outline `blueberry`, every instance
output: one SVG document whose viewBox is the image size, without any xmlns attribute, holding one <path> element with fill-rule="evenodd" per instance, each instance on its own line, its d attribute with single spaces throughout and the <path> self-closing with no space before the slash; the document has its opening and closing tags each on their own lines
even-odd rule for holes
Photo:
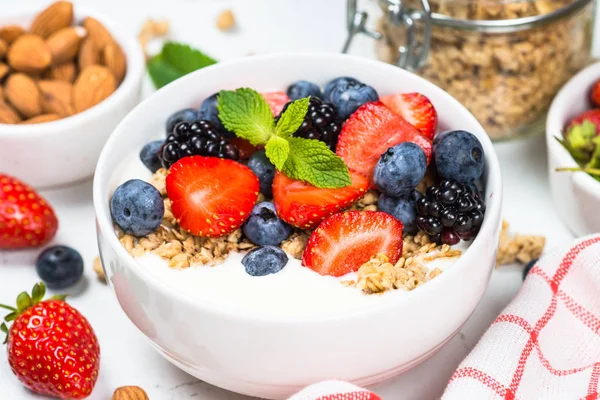
<svg viewBox="0 0 600 400">
<path fill-rule="evenodd" d="M 218 111 L 217 107 L 218 101 L 218 92 L 213 94 L 204 100 L 200 106 L 198 110 L 198 115 L 200 120 L 206 120 L 212 122 L 215 127 L 226 137 L 234 137 L 235 135 L 224 127 L 221 121 L 218 116 Z"/>
<path fill-rule="evenodd" d="M 66 246 L 59 245 L 47 248 L 38 256 L 36 263 L 36 270 L 39 276 L 47 287 L 54 289 L 64 289 L 77 283 L 83 277 L 83 260 L 80 254 L 75 250 Z"/>
<path fill-rule="evenodd" d="M 314 83 L 307 81 L 301 80 L 291 84 L 287 89 L 286 92 L 290 100 L 295 100 L 309 96 L 321 98 L 323 97 L 323 95 L 320 87 Z"/>
<path fill-rule="evenodd" d="M 148 235 L 157 229 L 160 225 L 164 215 L 164 205 L 163 200 L 158 190 L 148 183 L 138 179 L 132 179 L 119 186 L 115 191 L 110 202 L 110 208 L 113 221 L 126 233 L 138 237 Z"/>
<path fill-rule="evenodd" d="M 166 124 L 166 133 L 169 134 L 178 123 L 183 122 L 192 122 L 198 119 L 198 114 L 197 110 L 191 108 L 187 108 L 176 112 L 169 117 Z"/>
<path fill-rule="evenodd" d="M 272 186 L 275 173 L 275 167 L 267 158 L 264 150 L 257 151 L 249 158 L 247 166 L 256 174 L 259 180 L 261 193 L 267 197 L 272 197 Z"/>
<path fill-rule="evenodd" d="M 153 173 L 162 167 L 161 161 L 159 157 L 159 153 L 164 142 L 163 140 L 158 140 L 147 143 L 140 152 L 140 159 L 145 166 Z"/>
<path fill-rule="evenodd" d="M 373 181 L 380 191 L 394 197 L 398 197 L 404 194 L 410 193 L 424 177 L 427 166 L 427 162 L 425 154 L 419 146 L 411 142 L 404 142 L 388 149 L 380 158 L 375 168 L 373 176 Z"/>
<path fill-rule="evenodd" d="M 257 245 L 278 245 L 284 240 L 288 238 L 292 232 L 293 228 L 278 217 L 272 202 L 262 202 L 254 206 L 251 213 L 243 227 L 243 231 L 246 237 L 253 243 Z"/>
<path fill-rule="evenodd" d="M 366 103 L 379 100 L 379 96 L 373 88 L 352 78 L 342 77 L 330 82 L 327 86 L 324 93 L 325 101 L 333 104 L 339 116 L 345 120 L 361 106 Z"/>
<path fill-rule="evenodd" d="M 525 280 L 531 269 L 538 263 L 539 259 L 534 259 L 527 263 L 523 271 L 523 280 Z"/>
<path fill-rule="evenodd" d="M 285 252 L 278 247 L 272 246 L 265 246 L 261 247 L 258 247 L 250 251 L 243 257 L 242 262 L 247 273 L 252 276 L 263 276 L 276 273 L 282 270 L 286 265 L 288 261 L 288 257 Z"/>
<path fill-rule="evenodd" d="M 483 148 L 479 140 L 471 133 L 464 131 L 452 131 L 444 135 L 434 146 L 435 166 L 436 164 L 438 175 L 443 179 L 454 179 L 463 183 L 469 183 L 475 181 L 481 177 L 484 168 L 485 156 Z"/>
<path fill-rule="evenodd" d="M 417 202 L 422 196 L 420 192 L 413 190 L 410 194 L 397 198 L 389 196 L 385 194 L 380 195 L 378 202 L 378 210 L 388 213 L 400 221 L 404 224 L 403 232 L 409 234 L 416 234 L 418 229 L 417 230 L 416 221 L 417 215 L 415 207 Z"/>
</svg>

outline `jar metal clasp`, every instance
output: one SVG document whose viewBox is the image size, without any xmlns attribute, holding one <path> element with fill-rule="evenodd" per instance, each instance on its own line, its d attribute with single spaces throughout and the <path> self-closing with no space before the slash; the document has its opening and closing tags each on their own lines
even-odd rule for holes
<svg viewBox="0 0 600 400">
<path fill-rule="evenodd" d="M 399 55 L 395 63 L 399 67 L 412 71 L 420 69 L 425 63 L 428 57 L 431 39 L 431 10 L 428 0 L 420 0 L 421 9 L 411 8 L 404 5 L 401 0 L 379 0 L 380 5 L 386 10 L 389 22 L 394 26 L 403 27 L 406 32 L 406 42 L 397 48 Z M 347 53 L 355 36 L 360 33 L 377 40 L 383 39 L 382 33 L 367 28 L 366 23 L 368 16 L 368 12 L 358 10 L 358 0 L 347 0 L 347 37 L 342 52 Z"/>
</svg>

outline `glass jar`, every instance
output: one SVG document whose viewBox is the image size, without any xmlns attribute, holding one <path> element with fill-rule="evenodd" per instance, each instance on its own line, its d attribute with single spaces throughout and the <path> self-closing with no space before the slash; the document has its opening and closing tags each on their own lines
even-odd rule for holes
<svg viewBox="0 0 600 400">
<path fill-rule="evenodd" d="M 415 72 L 444 89 L 468 108 L 482 124 L 492 139 L 499 140 L 543 131 L 545 114 L 555 94 L 566 81 L 590 62 L 594 14 L 594 2 L 588 0 L 378 0 L 385 14 L 378 19 L 376 31 L 366 28 L 367 12 L 357 10 L 357 0 L 348 0 L 348 39 L 343 51 L 347 51 L 354 34 L 364 33 L 378 40 L 376 47 L 378 58 Z"/>
</svg>

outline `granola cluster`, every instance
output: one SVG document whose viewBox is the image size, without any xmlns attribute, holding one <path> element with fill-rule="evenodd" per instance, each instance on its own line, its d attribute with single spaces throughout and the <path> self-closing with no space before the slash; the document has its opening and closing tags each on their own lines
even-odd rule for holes
<svg viewBox="0 0 600 400">
<path fill-rule="evenodd" d="M 535 259 L 540 257 L 544 248 L 546 240 L 544 236 L 522 235 L 518 234 L 514 235 L 510 235 L 508 222 L 503 220 L 497 256 L 497 266 L 518 262 L 522 264 L 526 264 Z"/>
<path fill-rule="evenodd" d="M 427 66 L 416 72 L 447 91 L 469 109 L 486 129 L 491 138 L 498 139 L 524 134 L 541 126 L 543 117 L 555 94 L 566 81 L 589 62 L 592 31 L 593 5 L 591 4 L 576 13 L 551 23 L 534 28 L 511 33 L 488 33 L 438 26 L 433 27 L 430 53 Z M 486 20 L 511 19 L 546 14 L 564 6 L 574 0 L 545 0 L 518 2 L 503 2 L 486 0 L 463 1 L 429 0 L 433 11 L 456 18 L 472 20 Z M 379 41 L 377 46 L 378 58 L 393 63 L 398 57 L 398 47 L 406 44 L 405 29 L 392 25 L 387 17 L 383 16 L 378 22 L 378 28 L 383 34 L 384 40 Z M 407 4 L 418 8 L 419 0 L 407 0 Z"/>
</svg>

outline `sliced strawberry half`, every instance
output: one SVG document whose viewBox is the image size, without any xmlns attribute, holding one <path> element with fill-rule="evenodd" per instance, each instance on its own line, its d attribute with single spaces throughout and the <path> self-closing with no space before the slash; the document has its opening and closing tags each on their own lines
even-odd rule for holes
<svg viewBox="0 0 600 400">
<path fill-rule="evenodd" d="M 381 101 L 396 114 L 402 117 L 418 129 L 424 135 L 431 140 L 434 137 L 438 122 L 437 113 L 431 101 L 425 96 L 419 93 L 400 93 L 379 98 Z"/>
<path fill-rule="evenodd" d="M 181 227 L 194 235 L 206 237 L 218 237 L 223 236 L 239 228 L 247 218 L 257 200 L 259 189 L 259 181 L 255 174 L 247 167 L 234 161 L 213 157 L 194 156 L 182 158 L 170 167 L 166 180 L 166 190 L 171 203 L 171 210 Z"/>
<path fill-rule="evenodd" d="M 336 214 L 324 220 L 312 234 L 303 253 L 302 264 L 322 275 L 342 276 L 355 271 L 372 257 L 379 254 L 387 255 L 391 263 L 396 263 L 402 254 L 403 242 L 402 234 L 403 224 L 387 213 L 372 211 L 349 211 Z"/>
<path fill-rule="evenodd" d="M 596 107 L 600 107 L 600 80 L 599 80 L 594 83 L 594 84 L 590 93 L 590 97 L 592 104 Z"/>
<path fill-rule="evenodd" d="M 269 105 L 270 108 L 274 116 L 278 116 L 281 112 L 286 103 L 288 103 L 290 100 L 286 93 L 282 92 L 268 92 L 266 93 L 262 93 L 263 97 Z"/>
<path fill-rule="evenodd" d="M 367 177 L 372 182 L 372 177 L 375 166 L 381 155 L 389 148 L 403 142 L 412 142 L 420 146 L 424 150 L 428 164 L 432 154 L 432 141 L 423 135 L 413 126 L 404 119 L 393 112 L 381 102 L 377 101 L 363 105 L 347 120 L 339 136 L 336 153 L 343 159 L 349 168 L 358 172 Z"/>
<path fill-rule="evenodd" d="M 368 186 L 368 180 L 360 174 L 350 171 L 352 185 L 343 188 L 333 189 L 322 189 L 303 182 L 291 179 L 281 172 L 276 173 L 273 183 L 273 200 L 278 214 L 281 219 L 296 227 L 303 229 L 310 229 L 315 227 L 324 219 L 332 214 L 349 207 L 363 196 Z"/>
</svg>

